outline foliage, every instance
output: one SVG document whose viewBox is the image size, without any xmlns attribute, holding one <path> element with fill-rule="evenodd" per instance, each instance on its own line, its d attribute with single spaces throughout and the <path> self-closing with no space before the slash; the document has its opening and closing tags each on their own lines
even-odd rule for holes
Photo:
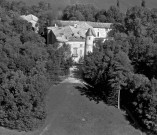
<svg viewBox="0 0 157 135">
<path fill-rule="evenodd" d="M 55 83 L 50 77 L 49 73 L 51 72 L 51 76 L 54 80 L 58 80 L 59 76 L 62 75 L 68 74 L 68 70 L 71 65 L 70 61 L 69 52 L 69 48 L 64 45 L 62 47 L 54 49 L 55 45 L 46 46 L 45 39 L 38 34 L 33 31 L 31 26 L 28 22 L 21 19 L 18 14 L 19 12 L 21 15 L 21 9 L 22 11 L 26 4 L 15 2 L 11 3 L 10 7 L 6 7 L 5 0 L 0 9 L 0 16 L 1 20 L 0 27 L 0 126 L 1 126 L 22 131 L 27 131 L 34 130 L 43 124 L 46 117 L 45 98 L 50 85 Z M 56 68 L 48 68 L 48 65 L 52 65 Z M 39 5 L 45 10 L 41 2 Z M 13 12 L 10 10 L 14 10 Z"/>
<path fill-rule="evenodd" d="M 80 69 L 82 73 L 82 79 L 89 84 L 97 89 L 100 89 L 103 94 L 108 97 L 107 102 L 110 104 L 117 106 L 117 98 L 118 100 L 117 94 L 121 86 L 122 88 L 124 84 L 125 86 L 125 81 L 128 73 L 132 70 L 132 68 L 130 64 L 130 61 L 126 53 L 121 50 L 120 46 L 117 46 L 115 41 L 106 41 L 105 44 L 100 45 L 96 47 L 94 52 L 93 53 L 88 55 L 84 61 L 83 65 L 80 68 Z"/>
<path fill-rule="evenodd" d="M 58 81 L 59 78 L 58 78 L 61 74 L 61 76 L 66 75 L 69 73 L 69 69 L 71 65 L 72 67 L 72 60 L 70 56 L 70 50 L 68 45 L 64 44 L 64 45 L 60 47 L 58 44 L 53 44 L 55 45 L 48 45 L 47 47 L 47 51 L 49 55 L 47 64 L 46 65 L 47 69 L 51 79 L 52 80 L 55 82 Z"/>
<path fill-rule="evenodd" d="M 156 88 L 157 80 L 153 78 L 154 79 L 150 80 L 146 77 L 144 75 L 136 74 L 131 74 L 129 78 L 128 77 L 127 86 L 124 88 L 130 90 L 125 90 L 125 93 L 123 93 L 122 97 L 126 97 L 127 96 L 129 98 L 122 98 L 123 102 L 122 100 L 124 106 L 129 107 L 128 109 L 131 111 L 134 116 L 143 127 L 144 128 L 148 129 L 155 133 L 156 131 L 157 124 L 156 122 L 157 118 L 156 111 L 157 104 L 156 95 Z"/>
<path fill-rule="evenodd" d="M 62 19 L 65 20 L 73 20 L 86 21 L 107 22 L 113 23 L 118 22 L 122 22 L 123 20 L 124 14 L 121 13 L 119 9 L 114 6 L 111 6 L 107 11 L 103 9 L 104 10 L 99 10 L 94 7 L 95 6 L 90 5 L 86 5 L 76 4 L 77 5 L 68 6 L 64 9 Z"/>
<path fill-rule="evenodd" d="M 97 11 L 97 10 L 94 6 L 90 5 L 86 5 L 76 4 L 77 5 L 68 6 L 64 9 L 63 14 L 63 19 L 66 20 L 72 20 L 87 21 L 95 21 L 95 15 Z"/>
<path fill-rule="evenodd" d="M 47 81 L 44 75 L 35 74 L 33 75 L 28 76 L 24 75 L 22 71 L 18 70 L 16 72 L 12 71 L 5 74 L 3 74 L 3 75 L 0 89 L 1 93 L 0 99 L 1 105 L 0 113 L 1 112 L 0 118 L 0 122 L 2 126 L 6 126 L 12 129 L 25 130 L 25 131 L 34 129 L 36 128 L 42 123 L 46 116 L 44 104 L 44 98 L 48 88 Z"/>
<path fill-rule="evenodd" d="M 112 36 L 114 40 L 108 41 L 102 44 L 98 43 L 94 49 L 94 52 L 87 55 L 79 67 L 82 79 L 87 83 L 94 88 L 96 95 L 100 96 L 98 99 L 105 101 L 110 105 L 118 106 L 122 108 L 124 106 L 130 111 L 140 124 L 144 128 L 156 133 L 157 133 L 157 114 L 156 110 L 157 106 L 156 94 L 157 78 L 157 57 L 156 53 L 157 49 L 157 9 L 147 9 L 145 0 L 143 0 L 140 7 L 136 6 L 127 10 L 126 14 L 121 13 L 119 0 L 117 0 L 117 7 L 112 6 L 107 10 L 104 9 L 100 10 L 96 9 L 93 5 L 84 5 L 78 4 L 66 7 L 63 11 L 52 9 L 52 6 L 48 3 L 44 2 L 40 2 L 36 5 L 28 6 L 23 2 L 8 2 L 4 0 L 0 0 L 0 75 L 0 125 L 14 129 L 23 130 L 32 130 L 38 127 L 45 119 L 46 115 L 44 99 L 49 86 L 49 81 L 53 84 L 59 81 L 61 76 L 68 74 L 69 68 L 72 64 L 69 47 L 66 44 L 61 46 L 57 44 L 47 46 L 45 43 L 46 36 L 45 28 L 57 22 L 56 19 L 86 21 L 107 22 L 114 23 L 109 36 Z M 40 35 L 33 32 L 30 24 L 20 18 L 19 16 L 24 14 L 33 14 L 39 17 Z"/>
<path fill-rule="evenodd" d="M 119 21 L 113 16 L 118 16 L 116 9 L 112 8 L 111 18 L 113 19 L 113 22 L 122 22 L 120 23 L 114 23 L 112 26 L 112 30 L 109 34 L 114 40 L 105 41 L 105 44 L 98 43 L 93 53 L 89 53 L 84 60 L 83 65 L 79 66 L 79 74 L 81 71 L 82 78 L 86 83 L 93 87 L 92 91 L 96 96 L 100 95 L 98 99 L 105 101 L 110 105 L 118 106 L 122 108 L 127 108 L 144 130 L 148 130 L 152 133 L 157 134 L 157 114 L 156 110 L 157 106 L 156 94 L 157 74 L 156 75 L 157 69 L 156 63 L 157 58 L 156 53 L 157 48 L 156 27 L 156 9 L 151 10 L 144 7 L 146 6 L 139 7 L 135 6 L 127 10 L 126 15 L 122 17 L 121 21 Z M 110 11 L 103 10 L 96 15 L 97 20 L 106 22 L 107 18 L 107 15 Z"/>
</svg>

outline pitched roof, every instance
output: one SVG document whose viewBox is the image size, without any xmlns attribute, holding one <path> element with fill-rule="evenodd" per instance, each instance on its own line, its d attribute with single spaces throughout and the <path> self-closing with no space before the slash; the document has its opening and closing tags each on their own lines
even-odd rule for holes
<svg viewBox="0 0 157 135">
<path fill-rule="evenodd" d="M 104 23 L 96 22 L 92 22 L 86 21 L 88 22 L 84 21 L 68 21 L 58 20 L 62 26 L 64 26 L 73 25 L 73 27 L 76 23 L 78 27 L 81 27 L 87 29 L 92 28 L 90 27 L 97 28 L 110 28 L 112 23 Z"/>
<path fill-rule="evenodd" d="M 112 23 L 106 23 L 92 22 L 86 22 L 94 28 L 108 28 L 109 29 L 110 28 Z"/>
<path fill-rule="evenodd" d="M 26 17 L 26 15 L 22 15 L 21 18 L 22 18 L 28 21 L 28 22 L 33 21 L 37 22 L 38 21 L 38 17 L 35 16 L 31 14 L 27 15 Z"/>
<path fill-rule="evenodd" d="M 38 21 L 38 17 L 35 16 L 31 14 L 30 14 L 26 16 L 28 20 L 32 20 L 37 22 Z"/>
<path fill-rule="evenodd" d="M 56 37 L 60 37 L 64 35 L 67 40 L 72 40 L 76 39 L 79 40 L 77 39 L 82 40 L 86 37 L 85 36 L 86 30 L 78 28 L 76 28 L 72 26 L 67 26 L 63 27 L 59 28 L 61 27 L 47 27 L 48 30 L 52 30 L 54 34 Z"/>
<path fill-rule="evenodd" d="M 60 37 L 55 38 L 58 40 L 56 41 L 63 42 L 67 42 L 68 41 L 65 37 L 64 35 Z"/>
<path fill-rule="evenodd" d="M 62 27 L 70 25 L 70 26 L 74 26 L 75 27 L 76 26 L 78 28 L 84 29 L 88 30 L 86 29 L 93 27 L 91 26 L 84 21 L 68 21 L 58 20 L 60 23 Z"/>
<path fill-rule="evenodd" d="M 96 36 L 95 31 L 92 29 L 90 27 L 86 33 L 86 36 Z"/>
<path fill-rule="evenodd" d="M 70 37 L 68 41 L 75 42 L 85 42 L 85 39 L 80 37 Z"/>
</svg>

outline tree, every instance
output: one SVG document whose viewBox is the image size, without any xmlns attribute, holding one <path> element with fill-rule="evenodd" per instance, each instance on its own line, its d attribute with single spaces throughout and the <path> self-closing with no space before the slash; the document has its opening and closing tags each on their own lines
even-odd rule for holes
<svg viewBox="0 0 157 135">
<path fill-rule="evenodd" d="M 73 20 L 88 21 L 95 21 L 95 15 L 97 11 L 95 7 L 92 5 L 87 5 L 75 4 L 77 5 L 68 6 L 64 9 L 63 14 L 63 20 Z"/>
<path fill-rule="evenodd" d="M 95 16 L 96 21 L 99 22 L 107 22 L 107 14 L 106 10 L 100 10 L 100 12 L 99 10 Z"/>
<path fill-rule="evenodd" d="M 117 0 L 117 8 L 120 8 L 120 5 L 119 0 Z"/>
<path fill-rule="evenodd" d="M 141 6 L 145 8 L 146 7 L 146 3 L 145 0 L 142 0 L 141 5 Z"/>
<path fill-rule="evenodd" d="M 149 9 L 135 6 L 135 7 L 130 8 L 132 9 L 127 10 L 125 21 L 125 25 L 127 34 L 132 34 L 137 37 L 138 35 L 138 37 L 141 36 L 146 36 L 147 32 L 147 30 L 152 24 L 151 13 Z"/>
<path fill-rule="evenodd" d="M 4 0 L 0 0 L 0 6 L 3 8 L 9 9 L 7 8 L 11 5 L 10 4 L 8 1 Z"/>
<path fill-rule="evenodd" d="M 124 89 L 130 89 L 129 91 L 125 91 L 125 93 L 123 93 L 122 98 L 124 98 L 124 100 L 122 102 L 125 107 L 129 110 L 136 119 L 141 126 L 142 126 L 144 130 L 149 130 L 153 133 L 156 133 L 156 127 L 157 113 L 156 109 L 157 105 L 156 94 L 156 90 L 157 84 L 156 79 L 149 80 L 148 78 L 143 75 L 139 74 L 131 74 L 129 78 L 128 77 L 127 87 Z M 128 98 L 126 99 L 125 97 L 127 96 Z"/>
<path fill-rule="evenodd" d="M 58 47 L 60 46 L 56 43 L 57 44 L 47 46 L 47 51 L 49 55 L 48 58 L 48 62 L 46 64 L 46 68 L 50 76 L 50 78 L 54 84 L 60 80 L 59 76 L 66 75 L 69 73 L 69 68 L 70 68 L 72 64 L 72 60 L 70 54 L 70 50 L 69 46 L 64 44 L 62 47 Z"/>
<path fill-rule="evenodd" d="M 155 25 L 157 22 L 157 9 L 155 8 L 154 8 L 152 9 L 151 10 L 152 21 Z"/>
<path fill-rule="evenodd" d="M 108 40 L 103 43 L 99 42 L 96 42 L 96 47 L 94 47 L 93 53 L 89 53 L 85 58 L 82 65 L 79 66 L 79 70 L 82 78 L 89 86 L 88 89 L 85 93 L 91 98 L 97 101 L 103 101 L 110 105 L 115 106 L 119 108 L 129 110 L 129 111 L 137 121 L 139 125 L 143 128 L 143 130 L 151 132 L 153 134 L 157 134 L 157 110 L 156 112 L 157 104 L 157 66 L 157 57 L 156 53 L 157 49 L 157 30 L 156 26 L 157 10 L 155 9 L 150 10 L 144 7 L 135 6 L 127 10 L 126 17 L 122 15 L 122 19 L 117 18 L 117 16 L 121 15 L 117 8 L 113 7 L 106 11 L 99 11 L 95 16 L 96 21 L 103 20 L 113 22 L 112 29 L 108 36 L 112 36 L 112 40 Z"/>
<path fill-rule="evenodd" d="M 99 44 L 92 54 L 87 55 L 86 59 L 85 59 L 83 64 L 80 68 L 80 72 L 82 72 L 82 76 L 83 80 L 96 89 L 99 94 L 96 95 L 101 95 L 102 93 L 102 98 L 100 99 L 104 101 L 106 100 L 108 104 L 120 107 L 120 92 L 123 86 L 124 88 L 125 84 L 126 86 L 125 81 L 127 77 L 127 74 L 131 71 L 131 67 L 129 58 L 128 58 L 127 54 L 120 49 L 121 48 L 117 42 L 111 41 L 106 41 L 106 43 L 101 45 Z M 107 99 L 104 99 L 104 97 L 107 97 Z"/>
<path fill-rule="evenodd" d="M 29 131 L 34 130 L 40 127 L 43 123 L 46 118 L 45 99 L 51 81 L 51 85 L 53 83 L 49 75 L 50 70 L 54 78 L 60 77 L 60 75 L 64 75 L 68 73 L 68 70 L 70 66 L 69 48 L 64 46 L 56 50 L 50 51 L 46 45 L 44 39 L 39 34 L 32 32 L 32 26 L 28 22 L 21 19 L 18 14 L 16 16 L 11 14 L 16 12 L 8 10 L 4 7 L 5 8 L 0 8 L 0 16 L 1 20 L 0 27 L 0 84 L 0 126 L 6 127 L 11 129 L 15 129 L 21 131 Z M 20 7 L 18 10 L 19 3 L 14 2 L 16 3 L 12 3 L 12 7 L 15 11 L 20 12 Z M 54 70 L 47 68 L 49 63 L 49 62 L 54 66 L 58 67 Z M 60 74 L 55 75 L 56 71 L 61 71 Z M 19 4 L 23 7 L 22 3 Z M 50 45 L 53 47 L 56 45 Z"/>
<path fill-rule="evenodd" d="M 85 21 L 85 17 L 83 15 L 80 11 L 76 11 L 75 16 L 76 20 Z"/>
<path fill-rule="evenodd" d="M 119 9 L 114 6 L 112 6 L 108 9 L 107 14 L 107 21 L 111 23 L 117 23 L 115 22 L 119 23 L 122 23 L 123 19 L 123 15 L 124 14 L 120 13 Z"/>
</svg>

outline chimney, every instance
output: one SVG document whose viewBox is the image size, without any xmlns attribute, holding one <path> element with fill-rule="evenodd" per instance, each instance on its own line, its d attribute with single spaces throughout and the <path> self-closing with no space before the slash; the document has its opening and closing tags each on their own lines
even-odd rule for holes
<svg viewBox="0 0 157 135">
<path fill-rule="evenodd" d="M 77 28 L 77 24 L 74 24 L 74 27 Z"/>
</svg>

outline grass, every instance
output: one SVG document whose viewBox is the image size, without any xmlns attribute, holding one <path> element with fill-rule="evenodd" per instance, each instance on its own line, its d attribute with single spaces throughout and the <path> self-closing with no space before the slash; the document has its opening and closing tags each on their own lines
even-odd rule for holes
<svg viewBox="0 0 157 135">
<path fill-rule="evenodd" d="M 54 8 L 59 7 L 64 7 L 68 5 L 77 3 L 86 4 L 92 4 L 98 8 L 99 9 L 108 9 L 111 5 L 115 5 L 116 7 L 116 1 L 118 0 L 26 0 L 28 1 L 24 0 L 20 0 L 26 2 L 28 4 L 35 4 L 41 1 L 43 1 L 51 3 Z M 120 2 L 120 10 L 124 12 L 129 8 L 136 5 L 140 6 L 142 0 L 119 0 Z M 157 2 L 157 0 L 146 0 L 146 6 L 149 8 L 156 8 Z M 8 0 L 11 1 L 20 1 L 18 0 Z"/>
<path fill-rule="evenodd" d="M 84 95 L 81 95 L 80 91 L 76 88 L 79 86 L 80 87 L 84 87 L 83 85 L 79 84 L 71 84 L 67 82 L 68 83 L 63 83 L 59 85 L 55 86 L 51 88 L 47 97 L 47 106 L 48 116 L 43 128 L 36 132 L 28 133 L 21 132 L 21 133 L 14 131 L 2 128 L 0 128 L 0 135 L 39 135 L 43 133 L 42 135 L 55 135 L 53 134 L 60 135 L 140 135 L 140 131 L 131 126 L 128 120 L 126 120 L 125 113 L 119 110 L 114 107 L 111 107 L 106 105 L 102 102 L 96 103 L 95 101 L 91 100 Z"/>
</svg>

